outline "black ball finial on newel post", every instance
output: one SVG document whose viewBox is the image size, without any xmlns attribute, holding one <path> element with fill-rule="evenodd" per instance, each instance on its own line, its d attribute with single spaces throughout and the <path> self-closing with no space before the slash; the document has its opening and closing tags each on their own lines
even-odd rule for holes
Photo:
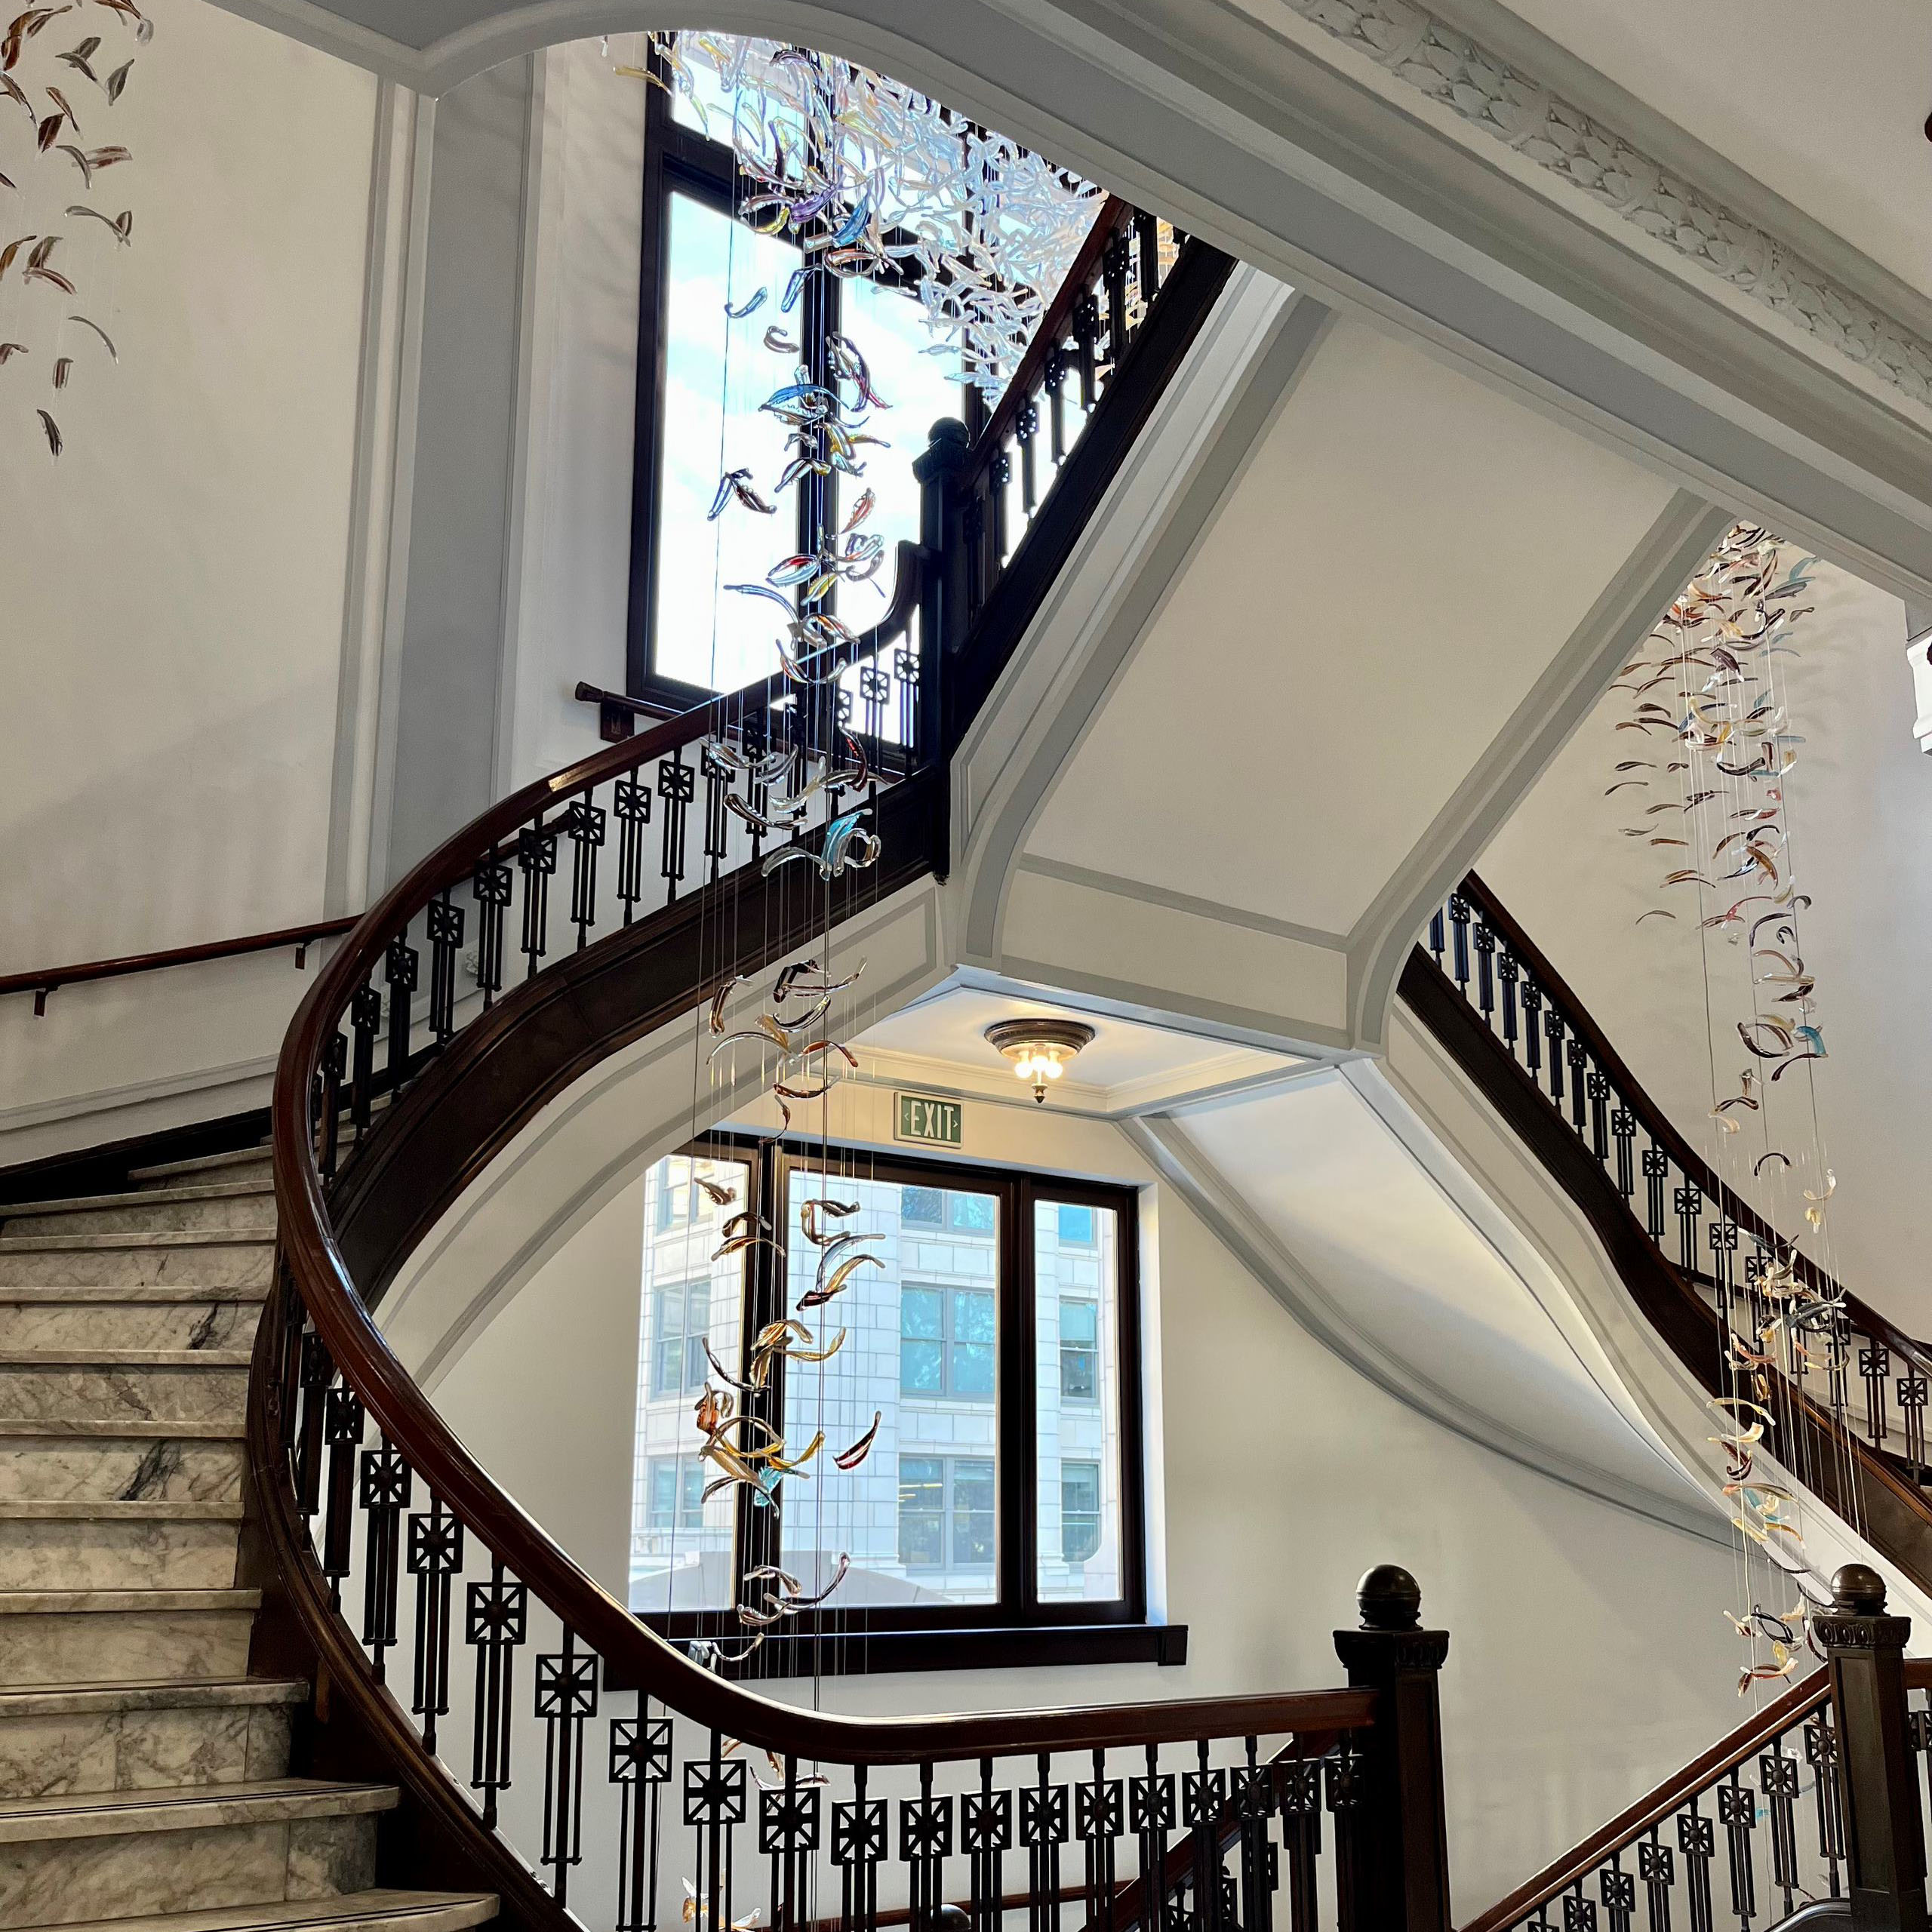
<svg viewBox="0 0 1932 1932">
<path fill-rule="evenodd" d="M 1417 1629 L 1420 1622 L 1421 1591 L 1411 1574 L 1395 1564 L 1381 1564 L 1372 1569 L 1361 1578 L 1355 1593 L 1363 1630 L 1389 1632 Z"/>
</svg>

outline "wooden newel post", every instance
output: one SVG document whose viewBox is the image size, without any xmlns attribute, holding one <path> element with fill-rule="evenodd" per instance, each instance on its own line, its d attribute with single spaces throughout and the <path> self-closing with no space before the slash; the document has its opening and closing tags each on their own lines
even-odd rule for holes
<svg viewBox="0 0 1932 1932">
<path fill-rule="evenodd" d="M 1395 1565 L 1382 1565 L 1367 1574 L 1358 1589 L 1361 1628 L 1334 1632 L 1336 1650 L 1352 1686 L 1381 1693 L 1375 1723 L 1364 1735 L 1358 1790 L 1340 1842 L 1351 1924 L 1356 1932 L 1448 1932 L 1451 1924 L 1438 1683 L 1449 1645 L 1448 1632 L 1420 1629 L 1420 1591 L 1413 1576 Z"/>
<path fill-rule="evenodd" d="M 1884 1580 L 1864 1564 L 1840 1567 L 1832 1578 L 1833 1607 L 1814 1614 L 1811 1626 L 1827 1653 L 1834 1709 L 1854 1932 L 1927 1932 L 1925 1851 L 1915 1762 L 1909 1741 L 1903 1654 L 1911 1620 L 1886 1614 Z"/>
<path fill-rule="evenodd" d="M 913 461 L 914 475 L 921 488 L 920 543 L 924 552 L 921 617 L 920 755 L 928 762 L 940 756 L 937 734 L 943 712 L 940 685 L 944 660 L 963 638 L 966 616 L 964 547 L 961 535 L 958 481 L 968 456 L 969 441 L 966 425 L 955 418 L 941 418 L 931 426 L 928 448 Z"/>
</svg>

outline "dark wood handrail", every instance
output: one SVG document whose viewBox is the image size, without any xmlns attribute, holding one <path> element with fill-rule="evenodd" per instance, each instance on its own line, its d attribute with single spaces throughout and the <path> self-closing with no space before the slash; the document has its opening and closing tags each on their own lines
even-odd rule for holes
<svg viewBox="0 0 1932 1932">
<path fill-rule="evenodd" d="M 1114 235 L 1132 220 L 1135 212 L 1131 205 L 1112 195 L 1106 198 L 985 424 L 968 453 L 963 476 L 968 481 L 983 472 L 998 452 L 1042 376 L 1046 361 L 1061 345 L 1078 302 L 1084 294 Z"/>
<path fill-rule="evenodd" d="M 1829 1671 L 1821 1667 L 1757 1712 L 1623 1812 L 1463 1927 L 1462 1932 L 1504 1932 L 1577 1881 L 1592 1875 L 1610 1853 L 1625 1847 L 1654 1824 L 1662 1821 L 1825 1703 L 1829 1691 Z"/>
<path fill-rule="evenodd" d="M 1472 871 L 1460 890 L 1562 1011 L 1565 1024 L 1584 1043 L 1653 1140 L 1738 1226 L 1781 1254 L 1790 1247 L 1783 1236 L 1700 1155 L 1635 1075 L 1595 1022 L 1586 1006 L 1482 879 Z M 1855 1325 L 1915 1363 L 1923 1373 L 1932 1377 L 1932 1350 L 1901 1330 L 1805 1256 L 1792 1254 L 1794 1271 L 1809 1286 L 1828 1300 L 1841 1297 Z"/>
<path fill-rule="evenodd" d="M 348 932 L 357 924 L 358 915 L 351 915 L 294 926 L 183 946 L 71 964 L 42 971 L 0 976 L 0 996 L 28 991 L 35 994 L 35 1015 L 45 1014 L 46 995 L 63 986 L 132 975 L 291 946 L 297 951 L 297 966 L 304 965 L 306 946 L 319 940 Z"/>
</svg>

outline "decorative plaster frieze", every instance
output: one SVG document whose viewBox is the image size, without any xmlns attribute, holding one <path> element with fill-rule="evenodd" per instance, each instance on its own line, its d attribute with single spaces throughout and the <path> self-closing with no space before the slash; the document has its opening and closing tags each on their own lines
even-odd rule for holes
<svg viewBox="0 0 1932 1932">
<path fill-rule="evenodd" d="M 1287 0 L 1294 12 L 1543 169 L 1555 174 L 1681 256 L 1764 306 L 1825 347 L 1849 358 L 1921 405 L 1932 405 L 1932 345 L 1838 285 L 1774 235 L 1732 214 L 1711 197 L 1453 28 L 1403 0 Z"/>
</svg>

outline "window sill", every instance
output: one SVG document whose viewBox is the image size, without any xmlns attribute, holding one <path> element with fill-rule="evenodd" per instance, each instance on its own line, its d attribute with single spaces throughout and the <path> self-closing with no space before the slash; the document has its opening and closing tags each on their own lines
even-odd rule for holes
<svg viewBox="0 0 1932 1932">
<path fill-rule="evenodd" d="M 1187 1625 L 1086 1623 L 1030 1627 L 892 1631 L 863 1635 L 789 1635 L 771 1638 L 741 1664 L 725 1666 L 720 1674 L 734 1680 L 1148 1663 L 1164 1666 L 1185 1665 L 1187 1656 Z"/>
</svg>

